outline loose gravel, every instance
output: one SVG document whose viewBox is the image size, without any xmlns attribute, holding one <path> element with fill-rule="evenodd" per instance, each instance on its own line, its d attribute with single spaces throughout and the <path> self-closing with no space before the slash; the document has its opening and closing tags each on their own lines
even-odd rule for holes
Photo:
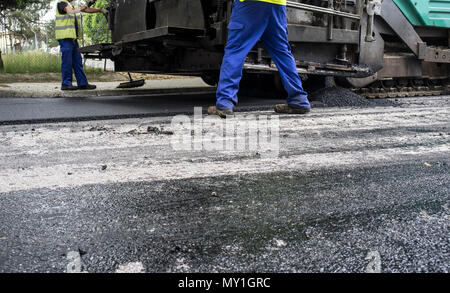
<svg viewBox="0 0 450 293">
<path fill-rule="evenodd" d="M 313 102 L 313 106 L 320 107 L 320 106 L 327 107 L 360 107 L 383 106 L 390 106 L 396 104 L 392 100 L 382 99 L 375 99 L 371 100 L 363 97 L 347 89 L 339 87 L 326 87 L 318 90 L 310 94 L 309 99 Z"/>
</svg>

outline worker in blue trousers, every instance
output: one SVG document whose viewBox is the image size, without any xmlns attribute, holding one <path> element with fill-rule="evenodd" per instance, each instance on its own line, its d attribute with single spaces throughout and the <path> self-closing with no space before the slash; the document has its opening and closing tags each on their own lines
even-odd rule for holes
<svg viewBox="0 0 450 293">
<path fill-rule="evenodd" d="M 225 54 L 222 63 L 216 96 L 216 106 L 208 107 L 208 113 L 212 115 L 218 115 L 222 117 L 233 114 L 234 107 L 238 104 L 237 94 L 242 74 L 243 67 L 246 56 L 260 39 L 277 67 L 280 74 L 282 83 L 288 95 L 286 104 L 275 105 L 275 111 L 279 113 L 298 114 L 307 114 L 310 110 L 310 104 L 307 97 L 307 93 L 303 90 L 302 85 L 288 39 L 286 7 L 286 0 L 235 0 L 228 29 L 228 39 L 225 49 Z"/>
<path fill-rule="evenodd" d="M 101 13 L 106 14 L 107 10 L 103 9 L 99 9 L 82 6 L 75 8 L 71 5 L 72 0 L 63 0 L 57 3 L 56 11 L 55 32 L 56 38 L 60 45 L 60 49 L 62 56 L 61 73 L 62 71 L 62 83 L 61 90 L 92 90 L 97 87 L 88 83 L 86 76 L 83 70 L 82 58 L 79 50 L 78 39 L 82 39 L 82 30 L 80 18 L 80 12 L 91 13 Z M 78 86 L 72 86 L 72 69 L 75 74 Z"/>
</svg>

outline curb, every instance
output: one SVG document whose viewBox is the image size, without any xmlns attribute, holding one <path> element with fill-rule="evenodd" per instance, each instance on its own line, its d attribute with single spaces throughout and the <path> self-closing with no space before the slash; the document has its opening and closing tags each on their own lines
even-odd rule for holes
<svg viewBox="0 0 450 293">
<path fill-rule="evenodd" d="M 105 90 L 76 91 L 70 92 L 63 92 L 59 90 L 56 92 L 43 93 L 35 92 L 22 92 L 1 88 L 0 89 L 0 98 L 76 98 L 91 97 L 114 96 L 138 96 L 160 94 L 170 94 L 201 93 L 211 93 L 215 92 L 216 88 L 211 86 L 203 87 L 170 88 L 139 89 L 129 90 L 125 89 Z"/>
</svg>

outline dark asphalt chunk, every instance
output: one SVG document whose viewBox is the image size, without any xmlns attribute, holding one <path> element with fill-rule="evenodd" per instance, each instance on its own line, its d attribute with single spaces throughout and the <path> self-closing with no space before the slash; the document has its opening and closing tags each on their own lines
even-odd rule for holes
<svg viewBox="0 0 450 293">
<path fill-rule="evenodd" d="M 312 105 L 318 107 L 316 106 L 335 107 L 359 107 L 382 106 L 391 106 L 396 104 L 396 102 L 392 100 L 384 99 L 368 99 L 361 96 L 347 89 L 339 87 L 326 87 L 318 90 L 310 94 L 309 99 L 314 102 Z"/>
<path fill-rule="evenodd" d="M 339 170 L 331 169 L 306 172 L 269 173 L 195 179 L 94 185 L 53 190 L 41 189 L 0 194 L 0 272 L 64 272 L 67 265 L 66 254 L 70 251 L 81 251 L 82 270 L 93 272 L 113 272 L 122 264 L 141 261 L 148 272 L 360 272 L 364 272 L 369 264 L 368 255 L 380 255 L 382 272 L 446 272 L 450 271 L 449 212 L 450 188 L 448 184 L 450 169 L 447 158 L 440 161 L 427 160 L 431 167 L 425 167 L 422 160 L 402 165 Z M 221 196 L 210 196 L 213 192 Z"/>
</svg>

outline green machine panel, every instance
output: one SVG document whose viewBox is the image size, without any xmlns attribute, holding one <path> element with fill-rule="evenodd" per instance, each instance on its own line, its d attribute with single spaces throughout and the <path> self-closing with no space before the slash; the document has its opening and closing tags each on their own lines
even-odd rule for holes
<svg viewBox="0 0 450 293">
<path fill-rule="evenodd" d="M 410 22 L 415 26 L 430 26 L 435 27 L 450 28 L 450 0 L 393 0 Z"/>
</svg>

